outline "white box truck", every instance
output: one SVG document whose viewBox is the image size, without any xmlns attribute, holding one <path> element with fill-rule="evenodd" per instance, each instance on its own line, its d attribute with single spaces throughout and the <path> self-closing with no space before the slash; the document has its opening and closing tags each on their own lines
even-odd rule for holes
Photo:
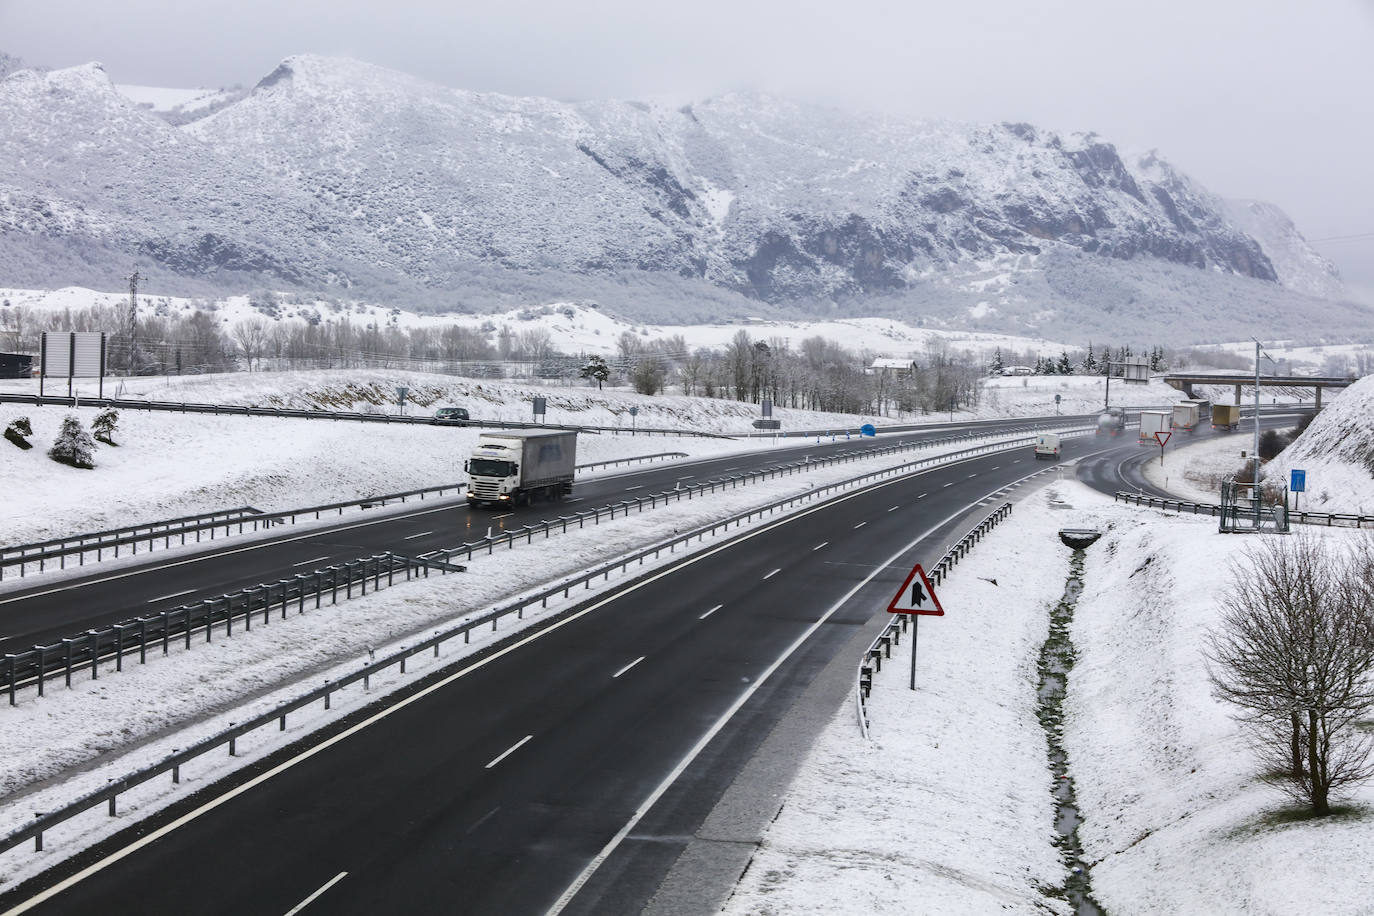
<svg viewBox="0 0 1374 916">
<path fill-rule="evenodd" d="M 571 492 L 574 475 L 577 434 L 575 430 L 515 430 L 482 433 L 464 468 L 468 477 L 467 498 L 470 505 L 516 505 L 529 502 L 535 498 L 559 499 Z"/>
<path fill-rule="evenodd" d="M 1153 445 L 1157 444 L 1153 435 L 1157 432 L 1167 432 L 1171 431 L 1172 415 L 1171 411 L 1140 411 L 1139 440 L 1141 444 Z"/>
<path fill-rule="evenodd" d="M 1192 433 L 1198 424 L 1200 412 L 1198 403 L 1194 401 L 1184 401 L 1174 405 L 1172 411 L 1172 428 L 1185 430 Z"/>
<path fill-rule="evenodd" d="M 1060 436 L 1056 434 L 1044 433 L 1037 435 L 1034 450 L 1034 456 L 1037 460 L 1043 458 L 1053 460 L 1060 458 Z"/>
</svg>

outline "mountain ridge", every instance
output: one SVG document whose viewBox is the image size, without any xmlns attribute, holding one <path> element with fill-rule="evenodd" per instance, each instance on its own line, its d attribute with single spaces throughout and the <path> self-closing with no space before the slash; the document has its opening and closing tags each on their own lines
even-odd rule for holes
<svg viewBox="0 0 1374 916">
<path fill-rule="evenodd" d="M 164 282 L 216 290 L 278 284 L 447 307 L 509 296 L 644 298 L 719 314 L 919 309 L 935 323 L 1051 332 L 1066 312 L 1047 273 L 1071 269 L 1118 285 L 1121 277 L 1159 273 L 1165 286 L 1208 288 L 1214 273 L 1300 308 L 1340 287 L 1295 230 L 1268 234 L 1275 256 L 1241 227 L 1226 204 L 1153 153 L 1129 160 L 1096 134 L 1057 135 L 1026 124 L 973 125 L 863 117 L 755 93 L 734 93 L 675 108 L 619 101 L 566 102 L 453 89 L 347 58 L 290 56 L 243 96 L 175 126 L 122 97 L 98 63 L 44 74 L 21 70 L 0 83 L 1 118 L 0 177 L 0 271 L 39 254 L 53 265 L 45 283 L 91 282 L 90 273 L 136 257 Z M 1077 308 L 1072 322 L 1116 326 L 1123 317 Z M 10 282 L 33 282 L 37 270 L 25 264 Z M 1045 286 L 1044 302 L 1025 294 Z"/>
</svg>

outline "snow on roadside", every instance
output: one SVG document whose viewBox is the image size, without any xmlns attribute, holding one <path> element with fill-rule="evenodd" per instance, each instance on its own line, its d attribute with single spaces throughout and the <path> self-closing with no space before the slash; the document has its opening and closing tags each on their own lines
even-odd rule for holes
<svg viewBox="0 0 1374 916">
<path fill-rule="evenodd" d="M 42 700 L 30 698 L 16 707 L 0 706 L 0 758 L 8 763 L 0 778 L 0 835 L 19 828 L 38 810 L 51 810 L 126 773 L 167 757 L 172 747 L 183 747 L 361 666 L 371 648 L 382 658 L 388 651 L 505 602 L 510 595 L 571 576 L 592 565 L 744 509 L 808 491 L 816 486 L 967 447 L 961 443 L 817 468 L 659 508 L 470 560 L 467 573 L 398 585 L 362 599 L 286 617 L 226 639 L 221 628 L 208 646 L 198 634 L 190 651 L 174 646 L 175 659 L 164 660 L 155 651 L 145 667 L 128 658 L 123 673 L 107 673 L 98 680 L 79 674 L 70 690 L 54 684 Z M 0 880 L 20 880 L 77 851 L 74 844 L 94 841 L 127 822 L 87 819 L 39 857 L 10 854 L 0 864 Z M 142 801 L 135 797 L 120 801 L 127 816 L 178 797 L 172 788 L 160 784 Z M 230 760 L 214 758 L 190 767 L 202 782 L 230 771 Z M 551 599 L 548 610 L 527 612 L 520 626 L 528 626 L 563 608 Z M 448 665 L 465 649 L 460 642 L 445 647 L 442 662 Z M 493 637 L 484 629 L 465 651 L 476 651 Z M 409 665 L 414 674 L 432 661 L 422 655 Z M 256 759 L 243 740 L 244 756 L 233 761 L 236 766 Z M 329 721 L 317 713 L 293 718 L 304 723 Z M 506 637 L 518 624 L 510 619 L 501 624 L 499 636 Z M 596 588 L 575 591 L 573 601 L 598 592 Z M 258 757 L 281 746 L 265 740 Z M 540 564 L 526 563 L 530 550 L 539 551 Z M 663 564 L 682 554 L 663 554 Z"/>
<path fill-rule="evenodd" d="M 1103 505 L 1084 493 L 1071 499 L 1084 505 L 1083 521 L 1108 529 L 1101 542 L 1088 549 L 1085 589 L 1079 601 L 1072 636 L 1077 654 L 1065 707 L 1065 736 L 1085 822 L 1078 829 L 1092 870 L 1094 896 L 1112 914 L 1164 914 L 1202 912 L 1213 914 L 1367 913 L 1374 896 L 1374 873 L 1366 866 L 1374 854 L 1374 786 L 1362 786 L 1352 795 L 1358 814 L 1312 821 L 1296 815 L 1284 796 L 1259 780 L 1257 763 L 1226 707 L 1212 697 L 1203 657 L 1204 634 L 1217 623 L 1217 605 L 1229 582 L 1229 565 L 1256 536 L 1218 535 L 1215 520 Z M 1337 542 L 1362 535 L 1336 529 L 1308 529 L 1303 533 Z"/>
<path fill-rule="evenodd" d="M 724 912 L 732 914 L 815 912 L 838 913 L 1071 913 L 1067 901 L 1048 898 L 1041 889 L 1063 886 L 1066 870 L 1052 842 L 1054 821 L 1045 735 L 1036 718 L 1036 663 L 1048 629 L 1048 610 L 1063 593 L 1070 554 L 1054 534 L 1069 514 L 1057 498 L 1065 486 L 1056 483 L 1016 505 L 1012 516 L 982 541 L 938 590 L 946 615 L 919 622 L 918 691 L 909 690 L 910 636 L 875 675 L 870 701 L 871 743 L 862 739 L 852 703 L 844 704 L 820 737 Z"/>
</svg>

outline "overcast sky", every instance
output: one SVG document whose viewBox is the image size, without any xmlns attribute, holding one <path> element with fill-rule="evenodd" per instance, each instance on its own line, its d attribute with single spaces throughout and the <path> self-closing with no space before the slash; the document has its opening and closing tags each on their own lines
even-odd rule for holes
<svg viewBox="0 0 1374 916">
<path fill-rule="evenodd" d="M 0 49 L 46 69 L 100 60 L 117 83 L 193 88 L 253 84 L 288 55 L 305 52 L 351 56 L 455 87 L 566 99 L 623 98 L 685 102 L 733 89 L 752 88 L 844 106 L 914 116 L 987 122 L 1015 120 L 1061 131 L 1094 130 L 1127 152 L 1154 148 L 1222 196 L 1265 199 L 1282 206 L 1319 250 L 1335 261 L 1358 298 L 1374 303 L 1374 0 L 1161 0 L 1119 5 L 1103 0 L 939 0 L 823 0 L 711 0 L 658 5 L 649 0 L 526 0 L 516 3 L 427 0 L 122 0 L 0 0 Z"/>
</svg>

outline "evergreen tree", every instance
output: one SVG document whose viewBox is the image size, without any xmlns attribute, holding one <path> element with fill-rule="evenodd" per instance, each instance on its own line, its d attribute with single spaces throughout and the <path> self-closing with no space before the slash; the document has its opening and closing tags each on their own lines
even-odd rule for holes
<svg viewBox="0 0 1374 916">
<path fill-rule="evenodd" d="M 26 439 L 33 434 L 30 422 L 28 417 L 18 417 L 7 426 L 4 433 L 5 438 L 21 449 L 28 450 L 34 446 Z"/>
<path fill-rule="evenodd" d="M 1097 374 L 1098 370 L 1097 361 L 1094 354 L 1094 350 L 1092 342 L 1090 341 L 1087 353 L 1082 361 L 1081 366 L 1082 373 L 1086 375 L 1092 375 Z"/>
<path fill-rule="evenodd" d="M 1073 375 L 1073 370 L 1072 365 L 1069 357 L 1066 351 L 1062 351 L 1056 368 L 1057 374 L 1064 375 Z"/>
<path fill-rule="evenodd" d="M 112 437 L 117 427 L 118 413 L 115 409 L 105 408 L 92 420 L 91 429 L 95 439 L 101 442 L 111 445 L 116 445 Z"/>
<path fill-rule="evenodd" d="M 598 390 L 602 390 L 602 384 L 610 375 L 610 367 L 606 360 L 599 355 L 591 355 L 578 374 L 582 378 L 595 379 L 598 385 Z"/>
<path fill-rule="evenodd" d="M 69 415 L 63 420 L 61 429 L 48 454 L 54 461 L 85 469 L 95 468 L 93 457 L 96 445 L 88 432 L 84 429 L 76 416 Z"/>
<path fill-rule="evenodd" d="M 997 346 L 993 359 L 989 367 L 990 374 L 1000 375 L 1005 366 L 1004 360 L 1001 351 L 1000 346 Z"/>
</svg>

